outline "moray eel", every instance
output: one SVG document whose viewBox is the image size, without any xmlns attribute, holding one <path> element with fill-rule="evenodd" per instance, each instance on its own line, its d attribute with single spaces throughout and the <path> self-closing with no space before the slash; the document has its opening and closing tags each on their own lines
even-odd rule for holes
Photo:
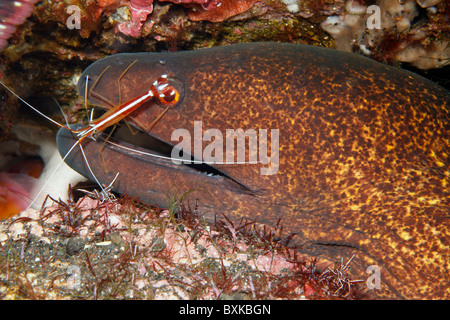
<svg viewBox="0 0 450 320">
<path fill-rule="evenodd" d="M 367 280 L 374 265 L 381 271 L 380 285 L 367 290 L 369 297 L 400 298 L 450 298 L 450 283 L 449 110 L 449 92 L 424 78 L 356 55 L 319 47 L 276 43 L 253 43 L 183 52 L 117 54 L 95 62 L 83 72 L 78 85 L 80 94 L 87 92 L 89 101 L 107 108 L 132 99 L 145 92 L 160 75 L 167 74 L 171 83 L 180 93 L 180 101 L 166 112 L 147 134 L 166 143 L 169 148 L 182 140 L 172 140 L 172 133 L 181 127 L 191 134 L 191 146 L 194 151 L 195 121 L 201 121 L 202 130 L 217 129 L 225 138 L 227 129 L 254 129 L 257 133 L 267 129 L 268 151 L 274 144 L 279 152 L 278 167 L 270 174 L 263 175 L 260 169 L 269 167 L 268 163 L 242 164 L 180 165 L 133 152 L 107 143 L 100 153 L 101 141 L 87 141 L 84 145 L 89 162 L 99 181 L 107 185 L 120 173 L 114 185 L 115 190 L 133 195 L 145 201 L 167 207 L 173 194 L 184 195 L 184 201 L 210 219 L 216 214 L 225 214 L 233 220 L 247 218 L 273 226 L 281 219 L 285 231 L 295 233 L 300 252 L 329 261 L 348 260 L 354 255 L 350 270 L 354 279 Z M 144 131 L 165 109 L 156 102 L 150 101 L 134 112 L 128 121 Z M 65 160 L 80 173 L 91 176 L 80 153 L 76 150 Z M 61 130 L 57 138 L 61 154 L 65 154 L 74 142 L 67 130 Z M 278 146 L 272 138 L 271 129 L 278 129 Z M 213 142 L 203 141 L 203 150 Z M 88 91 L 85 86 L 88 74 Z"/>
</svg>

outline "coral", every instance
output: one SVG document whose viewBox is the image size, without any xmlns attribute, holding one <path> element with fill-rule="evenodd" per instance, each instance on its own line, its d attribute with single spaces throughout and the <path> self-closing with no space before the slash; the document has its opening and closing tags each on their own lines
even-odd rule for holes
<svg viewBox="0 0 450 320">
<path fill-rule="evenodd" d="M 0 3 L 0 49 L 4 48 L 7 44 L 7 40 L 15 30 L 18 25 L 22 24 L 27 17 L 32 13 L 33 9 L 33 4 L 39 0 L 2 0 Z"/>
<path fill-rule="evenodd" d="M 300 10 L 298 5 L 297 0 L 282 0 L 283 3 L 286 4 L 288 10 L 292 13 L 296 13 Z"/>
<path fill-rule="evenodd" d="M 389 29 L 395 27 L 401 32 L 409 30 L 413 19 L 417 17 L 418 13 L 418 9 L 415 0 L 402 1 L 402 3 L 385 0 L 378 0 L 377 5 L 381 8 L 383 8 L 381 17 L 381 25 L 385 28 Z"/>
<path fill-rule="evenodd" d="M 245 12 L 250 9 L 257 0 L 223 0 L 220 5 L 210 9 L 209 10 L 196 8 L 191 9 L 188 13 L 190 19 L 194 21 L 202 21 L 204 20 L 212 22 L 220 22 L 237 15 Z"/>
<path fill-rule="evenodd" d="M 281 0 L 280 2 L 282 5 L 288 12 L 310 20 L 310 22 L 319 23 L 323 21 L 323 16 L 338 15 L 342 14 L 344 12 L 344 8 L 347 1 L 341 0 L 327 1 L 329 0 Z"/>
<path fill-rule="evenodd" d="M 321 24 L 322 28 L 330 34 L 335 40 L 337 48 L 344 51 L 352 51 L 352 41 L 356 35 L 362 33 L 361 26 L 364 26 L 364 22 L 366 7 L 361 5 L 358 1 L 349 1 L 345 7 L 345 14 L 337 16 L 335 15 L 329 17 Z"/>
<path fill-rule="evenodd" d="M 376 5 L 380 10 L 380 27 L 371 29 L 367 27 L 366 21 L 372 13 L 366 12 L 367 6 L 359 0 L 351 0 L 346 3 L 345 10 L 342 14 L 327 17 L 321 24 L 322 28 L 334 38 L 337 48 L 344 51 L 359 51 L 380 61 L 386 63 L 404 62 L 421 69 L 439 68 L 447 64 L 450 56 L 449 39 L 448 11 L 450 6 L 447 2 L 435 1 L 408 0 L 400 2 L 396 1 L 380 0 L 376 1 Z M 428 8 L 425 10 L 419 10 L 419 6 Z M 293 1 L 288 1 L 291 6 Z"/>
<path fill-rule="evenodd" d="M 394 56 L 395 60 L 408 63 L 420 69 L 431 69 L 440 67 L 442 64 L 446 64 L 450 59 L 450 52 L 448 49 L 450 43 L 433 42 L 427 46 L 423 46 L 418 43 L 410 44 L 406 43 L 402 43 L 398 48 Z"/>
</svg>

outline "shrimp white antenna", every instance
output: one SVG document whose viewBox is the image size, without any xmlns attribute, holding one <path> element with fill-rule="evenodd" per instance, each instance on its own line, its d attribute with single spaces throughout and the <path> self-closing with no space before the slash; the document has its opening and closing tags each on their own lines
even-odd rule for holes
<svg viewBox="0 0 450 320">
<path fill-rule="evenodd" d="M 0 80 L 0 84 L 12 94 L 22 102 L 33 110 L 37 113 L 53 123 L 61 127 L 65 128 L 66 127 L 62 125 L 56 121 L 46 115 L 34 107 L 26 101 L 19 96 L 11 89 L 2 82 Z M 66 129 L 68 129 L 67 127 Z"/>
<path fill-rule="evenodd" d="M 80 145 L 81 139 L 79 139 L 69 150 L 61 160 L 50 175 L 26 209 L 29 209 L 38 199 L 41 195 L 60 167 L 65 160 L 77 145 L 79 145 L 82 154 L 90 173 L 94 177 L 95 181 L 99 186 L 105 194 L 108 199 L 111 200 L 106 193 L 102 186 L 93 172 L 90 166 L 81 144 Z M 34 111 L 46 119 L 50 121 L 60 127 L 68 130 L 72 132 L 68 123 L 67 117 L 65 115 L 59 103 L 55 100 L 63 116 L 66 123 L 67 127 L 54 120 L 43 113 L 34 107 L 18 95 L 11 89 L 2 82 L 0 80 L 0 84 L 18 99 Z M 87 88 L 87 82 L 86 85 Z"/>
</svg>

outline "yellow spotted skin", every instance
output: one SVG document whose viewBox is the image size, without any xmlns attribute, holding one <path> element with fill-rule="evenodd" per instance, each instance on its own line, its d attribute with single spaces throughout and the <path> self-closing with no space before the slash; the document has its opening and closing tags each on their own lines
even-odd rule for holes
<svg viewBox="0 0 450 320">
<path fill-rule="evenodd" d="M 279 129 L 280 143 L 279 170 L 276 175 L 260 176 L 261 165 L 216 165 L 222 172 L 240 182 L 245 188 L 224 178 L 210 178 L 150 164 L 137 164 L 126 155 L 110 159 L 111 174 L 100 178 L 110 182 L 118 169 L 118 158 L 126 167 L 122 174 L 121 188 L 151 202 L 167 205 L 166 195 L 174 180 L 181 189 L 206 188 L 208 192 L 196 191 L 187 197 L 193 202 L 199 199 L 199 210 L 210 216 L 222 213 L 235 220 L 245 217 L 273 225 L 281 218 L 285 231 L 298 234 L 297 241 L 301 252 L 331 261 L 355 257 L 351 267 L 354 279 L 367 279 L 367 266 L 378 265 L 381 270 L 381 290 L 366 290 L 370 297 L 409 298 L 450 298 L 450 283 L 449 93 L 444 89 L 418 76 L 351 54 L 316 47 L 274 43 L 256 43 L 177 53 L 150 53 L 117 55 L 98 61 L 85 71 L 94 82 L 107 65 L 112 67 L 99 81 L 95 91 L 118 104 L 117 78 L 132 61 L 139 60 L 121 79 L 121 96 L 123 102 L 141 94 L 159 75 L 166 73 L 181 83 L 183 92 L 179 104 L 167 112 L 150 133 L 169 143 L 174 129 L 183 128 L 193 132 L 193 121 L 202 121 L 203 130 L 216 128 L 225 134 L 226 129 Z M 133 122 L 143 129 L 161 113 L 162 108 L 151 102 L 134 114 Z M 89 156 L 93 164 L 97 158 L 93 150 Z M 84 93 L 84 83 L 80 83 L 79 92 Z M 103 104 L 99 100 L 89 96 L 94 103 Z M 144 170 L 148 176 L 141 179 Z"/>
</svg>

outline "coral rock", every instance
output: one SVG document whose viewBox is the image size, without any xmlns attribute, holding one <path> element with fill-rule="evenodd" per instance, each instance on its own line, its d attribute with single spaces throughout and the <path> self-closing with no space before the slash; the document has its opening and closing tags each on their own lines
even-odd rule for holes
<svg viewBox="0 0 450 320">
<path fill-rule="evenodd" d="M 417 2 L 421 7 L 425 8 L 437 5 L 438 4 L 443 1 L 441 0 L 417 0 Z"/>
<path fill-rule="evenodd" d="M 115 5 L 117 1 L 115 0 L 97 0 L 98 7 L 99 6 L 101 7 L 104 8 Z"/>
<path fill-rule="evenodd" d="M 171 2 L 177 4 L 185 4 L 193 6 L 188 13 L 190 19 L 194 21 L 203 21 L 220 22 L 246 11 L 258 0 L 173 0 L 160 0 L 163 2 Z M 141 32 L 142 27 L 148 16 L 153 10 L 153 0 L 131 0 L 128 5 L 131 12 L 132 17 L 130 22 L 123 23 L 118 26 L 118 30 L 122 33 L 134 37 L 139 37 Z M 101 1 L 106 3 L 112 0 L 103 0 Z"/>
</svg>

